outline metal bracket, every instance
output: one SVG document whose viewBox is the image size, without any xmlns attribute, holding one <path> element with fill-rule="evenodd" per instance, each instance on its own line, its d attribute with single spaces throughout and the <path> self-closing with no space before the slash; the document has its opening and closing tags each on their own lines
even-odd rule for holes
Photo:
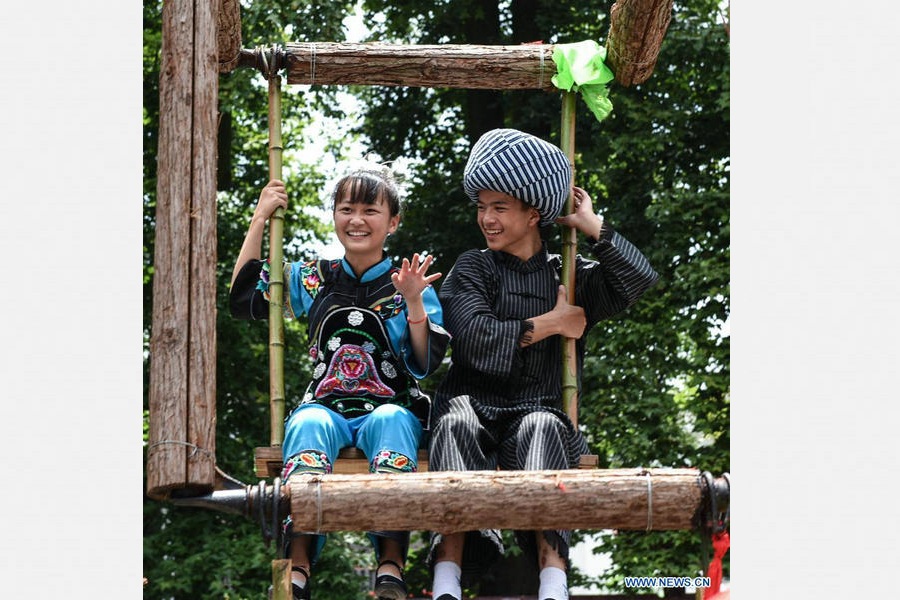
<svg viewBox="0 0 900 600">
<path fill-rule="evenodd" d="M 253 50 L 241 49 L 238 62 L 238 66 L 256 68 L 266 79 L 270 79 L 276 76 L 280 70 L 286 66 L 286 53 L 284 47 L 274 44 L 267 48 L 259 46 Z"/>
<path fill-rule="evenodd" d="M 701 481 L 704 485 L 704 498 L 697 516 L 698 526 L 711 536 L 726 530 L 730 519 L 730 475 L 725 472 L 721 478 L 716 479 L 710 472 L 706 471 L 701 474 Z"/>
<path fill-rule="evenodd" d="M 289 507 L 280 478 L 275 478 L 271 487 L 263 480 L 256 486 L 246 486 L 242 489 L 219 490 L 203 496 L 191 497 L 172 497 L 171 502 L 177 506 L 184 506 L 205 508 L 258 520 L 266 547 L 270 546 L 273 539 L 281 541 L 282 531 L 280 524 L 288 515 Z"/>
</svg>

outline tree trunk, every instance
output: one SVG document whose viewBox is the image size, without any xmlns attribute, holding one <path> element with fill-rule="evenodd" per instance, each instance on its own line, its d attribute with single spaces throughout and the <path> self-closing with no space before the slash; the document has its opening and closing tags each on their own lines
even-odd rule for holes
<svg viewBox="0 0 900 600">
<path fill-rule="evenodd" d="M 315 532 L 373 530 L 426 530 L 449 533 L 486 528 L 533 530 L 566 529 L 685 530 L 694 528 L 694 518 L 701 505 L 702 496 L 699 471 L 692 469 L 623 469 L 615 470 L 503 471 L 442 472 L 397 474 L 296 476 L 290 480 L 291 513 L 295 530 Z"/>
<path fill-rule="evenodd" d="M 232 175 L 233 167 L 233 154 L 231 148 L 234 136 L 232 112 L 230 108 L 219 111 L 219 124 L 217 136 L 217 189 L 224 191 L 232 191 L 234 183 Z"/>
<path fill-rule="evenodd" d="M 552 57 L 553 46 L 544 44 L 512 46 L 488 45 L 407 45 L 372 43 L 361 44 L 318 42 L 314 43 L 289 43 L 286 47 L 287 84 L 328 85 L 373 85 L 476 89 L 533 89 L 556 90 L 550 79 L 557 72 Z"/>
<path fill-rule="evenodd" d="M 215 18 L 209 3 L 190 0 L 174 0 L 163 5 L 159 143 L 152 328 L 150 344 L 150 440 L 147 462 L 147 495 L 164 499 L 172 489 L 212 490 L 215 480 L 215 315 L 216 216 L 215 195 L 216 101 L 218 86 Z"/>
<path fill-rule="evenodd" d="M 497 89 L 468 89 L 463 92 L 464 122 L 466 137 L 474 143 L 486 131 L 502 126 L 504 122 L 503 94 Z M 481 0 L 475 10 L 467 11 L 463 30 L 466 43 L 488 45 L 499 44 L 501 40 L 499 6 L 494 0 Z"/>
<path fill-rule="evenodd" d="M 521 0 L 511 3 L 510 10 L 511 14 L 513 42 L 526 44 L 529 43 L 542 42 L 543 40 L 538 24 L 537 16 L 538 8 L 538 0 Z"/>
<path fill-rule="evenodd" d="M 654 70 L 662 42 L 670 22 L 674 0 L 617 0 L 611 9 L 610 31 L 607 40 L 607 63 L 615 75 L 615 79 L 620 85 L 627 86 L 642 83 L 648 79 Z"/>
</svg>

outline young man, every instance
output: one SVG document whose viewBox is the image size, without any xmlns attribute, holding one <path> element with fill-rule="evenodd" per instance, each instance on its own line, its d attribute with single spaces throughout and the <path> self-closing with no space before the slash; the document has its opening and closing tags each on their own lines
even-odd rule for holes
<svg viewBox="0 0 900 600">
<path fill-rule="evenodd" d="M 452 366 L 436 392 L 430 454 L 430 470 L 533 470 L 574 468 L 587 449 L 586 442 L 562 410 L 562 337 L 576 338 L 579 390 L 586 332 L 597 323 L 629 307 L 659 278 L 642 254 L 593 211 L 591 198 L 583 189 L 571 186 L 572 171 L 566 155 L 552 144 L 514 129 L 495 129 L 484 134 L 473 147 L 464 174 L 464 190 L 477 206 L 477 219 L 488 248 L 468 251 L 460 255 L 439 292 L 452 349 Z M 446 535 L 434 534 L 429 558 L 434 570 L 434 600 L 461 600 L 461 573 L 476 575 L 503 552 L 498 530 Z M 516 532 L 517 543 L 536 559 L 540 570 L 539 600 L 568 599 L 567 579 L 569 531 Z M 555 223 L 575 228 L 590 241 L 593 259 L 576 256 L 575 304 L 568 304 L 565 286 L 560 285 L 561 258 L 548 253 L 540 229 Z M 575 210 L 571 215 L 559 217 L 570 190 L 574 188 Z"/>
</svg>

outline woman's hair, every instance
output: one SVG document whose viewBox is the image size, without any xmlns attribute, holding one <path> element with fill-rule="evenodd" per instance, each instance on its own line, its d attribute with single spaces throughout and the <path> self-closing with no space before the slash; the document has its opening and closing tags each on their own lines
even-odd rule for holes
<svg viewBox="0 0 900 600">
<path fill-rule="evenodd" d="M 336 184 L 331 200 L 331 209 L 334 210 L 337 202 L 347 191 L 350 204 L 364 203 L 369 204 L 374 204 L 382 197 L 387 204 L 392 217 L 401 213 L 401 203 L 399 187 L 391 170 L 387 168 L 379 169 L 364 168 L 355 170 L 342 177 Z"/>
</svg>

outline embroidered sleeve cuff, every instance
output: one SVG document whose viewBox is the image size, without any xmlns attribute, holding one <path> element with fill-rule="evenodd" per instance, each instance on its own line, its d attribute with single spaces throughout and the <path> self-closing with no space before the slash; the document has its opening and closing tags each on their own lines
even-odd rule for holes
<svg viewBox="0 0 900 600">
<path fill-rule="evenodd" d="M 263 293 L 262 294 L 266 301 L 270 300 L 269 286 L 270 282 L 270 267 L 269 260 L 265 259 L 260 270 L 258 281 L 255 288 Z"/>
<path fill-rule="evenodd" d="M 291 302 L 290 294 L 292 273 L 291 262 L 284 261 L 283 265 L 282 284 L 282 312 L 285 319 L 292 320 L 296 318 Z M 270 276 L 270 267 L 269 260 L 265 259 L 259 272 L 259 278 L 256 285 L 256 289 L 261 293 L 266 302 L 271 302 L 270 285 L 271 285 Z"/>
</svg>

